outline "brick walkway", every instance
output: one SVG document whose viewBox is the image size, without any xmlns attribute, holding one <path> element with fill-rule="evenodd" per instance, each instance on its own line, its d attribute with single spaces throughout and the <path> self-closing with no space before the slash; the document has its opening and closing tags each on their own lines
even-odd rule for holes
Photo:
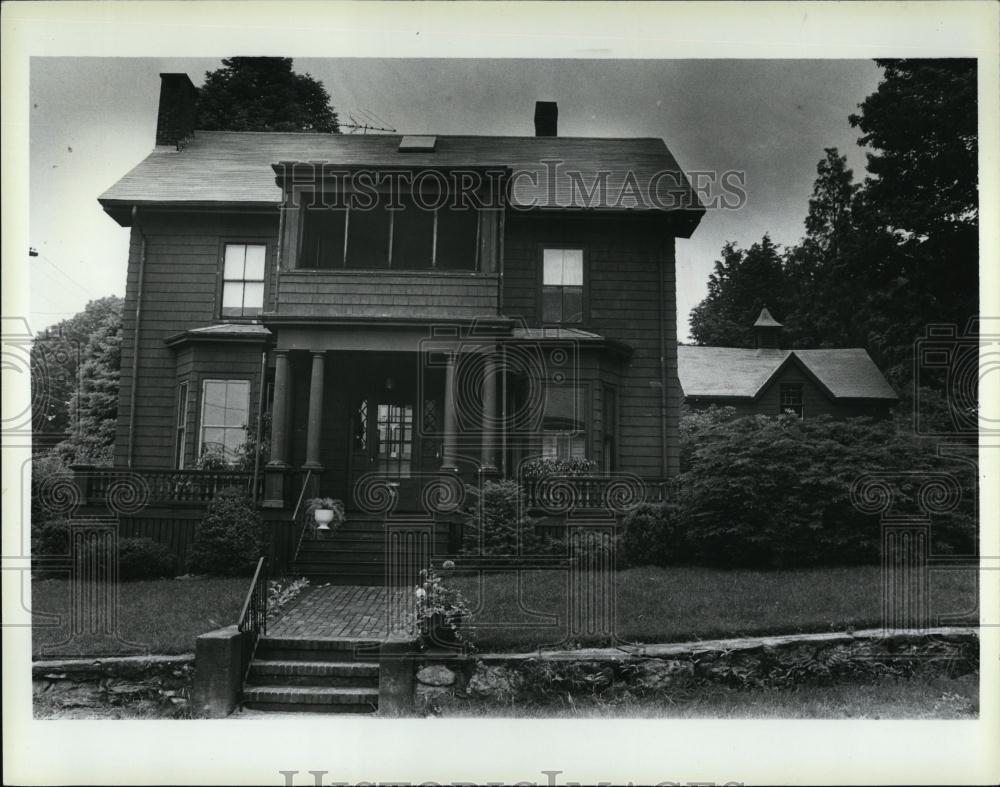
<svg viewBox="0 0 1000 787">
<path fill-rule="evenodd" d="M 268 625 L 268 636 L 277 637 L 319 639 L 344 637 L 383 640 L 391 633 L 397 636 L 409 636 L 412 630 L 414 606 L 412 589 L 390 591 L 383 587 L 367 586 L 338 586 L 325 585 L 309 588 L 282 610 Z"/>
</svg>

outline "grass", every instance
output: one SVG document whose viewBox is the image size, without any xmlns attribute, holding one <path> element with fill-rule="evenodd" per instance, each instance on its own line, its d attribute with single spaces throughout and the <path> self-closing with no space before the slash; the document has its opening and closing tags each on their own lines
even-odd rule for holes
<svg viewBox="0 0 1000 787">
<path fill-rule="evenodd" d="M 722 570 L 697 567 L 635 568 L 618 572 L 614 586 L 616 605 L 616 631 L 620 640 L 639 642 L 666 642 L 770 634 L 847 630 L 881 626 L 881 570 L 878 565 L 794 570 Z M 567 638 L 565 621 L 568 598 L 566 574 L 552 571 L 524 572 L 520 604 L 513 574 L 493 574 L 478 578 L 456 575 L 453 581 L 476 609 L 470 627 L 480 650 L 513 650 L 552 646 L 602 644 L 602 637 Z M 975 571 L 937 570 L 930 573 L 930 608 L 932 625 L 975 625 L 978 589 Z M 558 622 L 528 627 L 530 621 L 545 623 L 524 611 L 558 617 Z"/>
<path fill-rule="evenodd" d="M 36 659 L 87 655 L 134 655 L 144 653 L 173 654 L 193 652 L 196 636 L 211 630 L 236 623 L 249 585 L 249 578 L 227 579 L 156 580 L 121 583 L 116 606 L 119 636 L 115 638 L 80 637 L 71 639 L 70 600 L 70 581 L 65 579 L 39 579 L 32 582 L 33 654 Z M 44 615 L 57 615 L 58 621 L 47 620 Z"/>
<path fill-rule="evenodd" d="M 445 717 L 594 718 L 837 719 L 972 719 L 978 716 L 978 681 L 973 675 L 960 678 L 947 678 L 898 680 L 887 679 L 871 684 L 845 684 L 821 687 L 810 686 L 764 690 L 731 689 L 723 687 L 707 687 L 675 701 L 636 699 L 618 702 L 590 701 L 569 701 L 541 706 L 519 705 L 501 706 L 470 702 L 457 703 L 443 707 L 440 714 Z"/>
</svg>

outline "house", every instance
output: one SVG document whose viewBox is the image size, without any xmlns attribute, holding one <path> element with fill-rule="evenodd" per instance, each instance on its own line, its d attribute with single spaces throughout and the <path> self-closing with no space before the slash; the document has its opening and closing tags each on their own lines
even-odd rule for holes
<svg viewBox="0 0 1000 787">
<path fill-rule="evenodd" d="M 619 473 L 655 484 L 678 473 L 678 424 L 681 396 L 677 376 L 674 245 L 696 229 L 704 209 L 662 139 L 559 138 L 555 103 L 537 102 L 534 137 L 205 132 L 194 129 L 196 90 L 185 74 L 162 74 L 155 149 L 99 198 L 106 214 L 131 231 L 115 466 L 148 473 L 189 472 L 208 450 L 234 461 L 249 432 L 270 438 L 260 501 L 265 509 L 292 511 L 306 494 L 329 495 L 363 509 L 372 479 L 391 485 L 398 509 L 421 509 L 425 487 L 435 478 L 517 477 L 525 461 L 536 457 L 594 459 L 603 474 Z"/>
<path fill-rule="evenodd" d="M 864 348 L 780 350 L 781 325 L 764 307 L 753 326 L 755 345 L 754 349 L 704 346 L 678 346 L 679 376 L 685 403 L 695 411 L 713 406 L 732 406 L 739 415 L 792 413 L 803 419 L 825 414 L 838 418 L 861 416 L 886 417 L 899 398 Z"/>
</svg>

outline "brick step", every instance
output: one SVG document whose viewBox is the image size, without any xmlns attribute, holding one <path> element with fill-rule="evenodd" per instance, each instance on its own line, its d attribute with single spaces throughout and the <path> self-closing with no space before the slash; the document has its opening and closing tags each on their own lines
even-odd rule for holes
<svg viewBox="0 0 1000 787">
<path fill-rule="evenodd" d="M 245 707 L 261 710 L 316 712 L 372 713 L 378 709 L 378 690 L 369 688 L 264 685 L 244 687 L 243 703 Z"/>
<path fill-rule="evenodd" d="M 264 712 L 301 713 L 332 714 L 357 714 L 372 715 L 377 712 L 377 707 L 365 704 L 307 704 L 276 702 L 243 702 L 243 708 Z"/>
<path fill-rule="evenodd" d="M 255 655 L 255 661 L 295 661 L 311 663 L 320 662 L 342 664 L 346 662 L 370 664 L 378 657 L 379 645 L 378 640 L 365 640 L 354 638 L 341 638 L 320 640 L 276 637 L 263 637 L 259 641 Z"/>
<path fill-rule="evenodd" d="M 317 686 L 335 686 L 359 688 L 377 688 L 379 679 L 379 665 L 374 662 L 329 661 L 309 661 L 293 659 L 277 659 L 273 660 L 255 659 L 251 666 L 250 673 L 247 681 L 248 685 Z"/>
</svg>

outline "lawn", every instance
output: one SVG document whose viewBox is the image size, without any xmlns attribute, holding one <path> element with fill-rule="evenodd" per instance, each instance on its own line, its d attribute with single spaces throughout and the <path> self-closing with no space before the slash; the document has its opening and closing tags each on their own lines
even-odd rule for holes
<svg viewBox="0 0 1000 787">
<path fill-rule="evenodd" d="M 590 700 L 533 706 L 520 705 L 500 706 L 469 702 L 445 706 L 440 712 L 442 717 L 603 718 L 827 719 L 971 719 L 978 717 L 979 700 L 978 681 L 973 675 L 960 678 L 913 679 L 907 680 L 885 679 L 872 684 L 844 684 L 820 687 L 812 686 L 763 690 L 733 689 L 720 686 L 705 688 L 673 700 L 633 700 L 614 702 Z"/>
<path fill-rule="evenodd" d="M 121 583 L 116 603 L 119 638 L 73 637 L 70 616 L 70 582 L 65 579 L 40 579 L 32 582 L 33 654 L 36 659 L 83 655 L 128 655 L 146 652 L 165 654 L 189 653 L 194 651 L 195 638 L 204 632 L 236 623 L 249 585 L 249 578 L 224 579 L 158 580 Z M 59 616 L 58 622 L 46 620 L 45 614 Z"/>
<path fill-rule="evenodd" d="M 615 584 L 616 629 L 619 640 L 652 643 L 766 634 L 850 630 L 881 626 L 881 569 L 877 566 L 764 571 L 710 569 L 697 567 L 635 568 L 618 572 Z M 471 626 L 480 650 L 511 650 L 602 643 L 601 637 L 580 637 L 570 641 L 566 637 L 565 612 L 568 602 L 567 575 L 554 571 L 524 572 L 520 604 L 513 574 L 492 574 L 479 578 L 456 575 L 453 581 L 476 609 Z M 930 572 L 930 625 L 976 625 L 976 571 L 939 570 Z M 552 624 L 529 613 L 558 617 Z"/>
</svg>

